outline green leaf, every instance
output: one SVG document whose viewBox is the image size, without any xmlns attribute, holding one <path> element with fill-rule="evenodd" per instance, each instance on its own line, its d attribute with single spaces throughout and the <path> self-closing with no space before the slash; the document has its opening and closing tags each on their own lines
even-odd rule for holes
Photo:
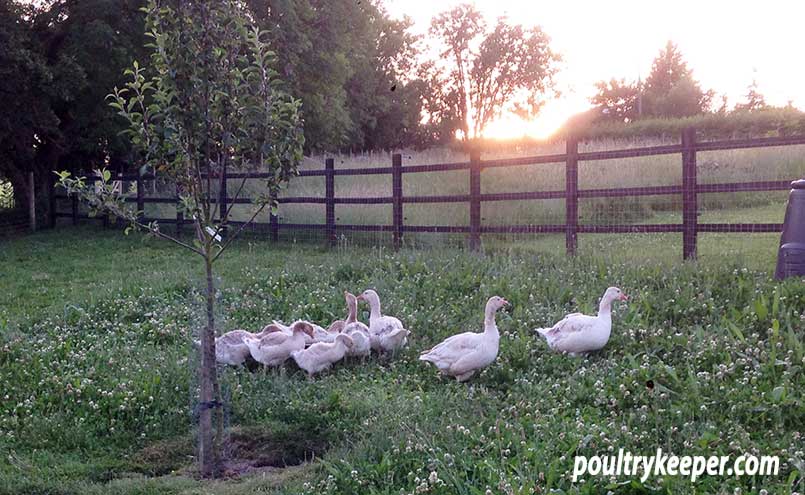
<svg viewBox="0 0 805 495">
<path fill-rule="evenodd" d="M 779 403 L 785 398 L 785 394 L 786 390 L 783 386 L 778 386 L 773 389 L 771 393 L 771 397 L 773 402 L 775 403 Z"/>
<path fill-rule="evenodd" d="M 731 321 L 727 321 L 727 326 L 730 331 L 737 339 L 741 341 L 745 341 L 745 337 L 740 329 L 736 324 Z"/>
<path fill-rule="evenodd" d="M 768 309 L 765 302 L 765 298 L 761 297 L 755 300 L 755 312 L 760 320 L 765 320 L 768 315 Z"/>
</svg>

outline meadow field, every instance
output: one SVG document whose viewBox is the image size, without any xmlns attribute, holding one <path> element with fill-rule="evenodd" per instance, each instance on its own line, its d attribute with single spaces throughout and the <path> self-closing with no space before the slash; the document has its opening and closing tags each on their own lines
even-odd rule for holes
<svg viewBox="0 0 805 495">
<path fill-rule="evenodd" d="M 310 244 L 268 243 L 251 237 L 238 242 L 219 263 L 221 329 L 258 329 L 273 318 L 327 322 L 344 314 L 342 290 L 378 289 L 386 312 L 400 317 L 413 332 L 407 349 L 394 359 L 339 363 L 332 371 L 310 382 L 294 366 L 267 373 L 230 368 L 221 370 L 228 426 L 229 473 L 225 480 L 200 481 L 193 474 L 196 354 L 191 343 L 201 317 L 199 263 L 168 243 L 82 225 L 4 241 L 0 250 L 0 494 L 345 494 L 484 494 L 803 493 L 805 396 L 805 286 L 801 280 L 773 281 L 775 236 L 702 236 L 700 261 L 683 263 L 666 236 L 582 236 L 580 256 L 567 258 L 546 239 L 519 245 L 489 242 L 483 255 L 439 248 L 401 251 L 345 245 L 327 251 Z M 682 455 L 778 455 L 781 463 L 778 475 L 759 477 L 705 477 L 695 481 L 671 476 L 648 479 L 593 477 L 571 482 L 574 455 L 603 455 L 621 448 L 640 454 L 652 454 L 658 447 Z M 481 328 L 483 303 L 492 294 L 508 298 L 512 307 L 497 317 L 502 336 L 499 360 L 466 385 L 442 379 L 416 355 L 452 333 Z M 612 339 L 602 352 L 576 359 L 552 353 L 531 331 L 573 311 L 593 312 L 605 287 L 619 285 L 633 300 L 616 306 Z"/>
</svg>

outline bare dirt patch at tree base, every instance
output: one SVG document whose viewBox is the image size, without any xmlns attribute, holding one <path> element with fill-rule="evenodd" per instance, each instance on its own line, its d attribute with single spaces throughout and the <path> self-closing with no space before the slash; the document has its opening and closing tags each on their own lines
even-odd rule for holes
<svg viewBox="0 0 805 495">
<path fill-rule="evenodd" d="M 311 461 L 324 452 L 328 445 L 324 439 L 312 437 L 302 430 L 296 430 L 279 433 L 262 430 L 258 428 L 233 428 L 226 439 L 224 448 L 223 473 L 225 477 L 234 477 L 260 470 L 266 470 L 270 471 L 298 465 Z"/>
<path fill-rule="evenodd" d="M 325 439 L 310 436 L 305 430 L 294 430 L 278 432 L 254 427 L 234 427 L 226 432 L 223 444 L 220 471 L 222 478 L 235 478 L 248 474 L 277 474 L 286 468 L 312 461 L 326 451 L 328 444 Z M 173 473 L 192 477 L 197 475 L 195 463 L 195 439 L 191 434 L 183 437 L 161 441 L 143 448 L 132 457 L 134 471 L 151 476 L 159 476 Z"/>
</svg>

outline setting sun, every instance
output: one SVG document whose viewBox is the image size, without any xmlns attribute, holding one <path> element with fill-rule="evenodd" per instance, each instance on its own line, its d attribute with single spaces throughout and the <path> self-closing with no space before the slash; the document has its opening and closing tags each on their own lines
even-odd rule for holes
<svg viewBox="0 0 805 495">
<path fill-rule="evenodd" d="M 555 99 L 547 102 L 535 119 L 526 120 L 512 114 L 506 114 L 489 124 L 484 137 L 496 139 L 503 139 L 529 137 L 541 139 L 549 137 L 563 125 L 568 117 L 587 109 L 588 105 L 583 102 L 561 99 Z"/>
<path fill-rule="evenodd" d="M 551 38 L 551 48 L 563 57 L 555 83 L 562 96 L 548 100 L 540 115 L 530 123 L 511 115 L 504 115 L 489 125 L 485 133 L 486 137 L 511 138 L 524 136 L 544 137 L 555 131 L 569 116 L 592 107 L 588 100 L 595 92 L 595 81 L 624 78 L 628 81 L 644 80 L 651 68 L 652 60 L 669 39 L 676 43 L 693 73 L 704 89 L 713 89 L 718 102 L 726 95 L 729 108 L 743 101 L 748 87 L 754 79 L 769 105 L 784 106 L 790 103 L 799 108 L 805 108 L 805 67 L 792 62 L 800 58 L 800 24 L 805 12 L 805 4 L 780 0 L 765 2 L 762 9 L 730 1 L 697 2 L 692 0 L 681 0 L 663 9 L 655 10 L 643 3 L 633 0 L 606 2 L 571 1 L 558 3 L 522 2 L 515 0 L 479 0 L 474 3 L 490 23 L 500 16 L 527 26 L 540 26 Z M 456 0 L 437 2 L 425 0 L 389 0 L 383 3 L 391 14 L 398 17 L 409 16 L 414 22 L 414 31 L 425 35 L 434 16 L 463 2 Z"/>
</svg>

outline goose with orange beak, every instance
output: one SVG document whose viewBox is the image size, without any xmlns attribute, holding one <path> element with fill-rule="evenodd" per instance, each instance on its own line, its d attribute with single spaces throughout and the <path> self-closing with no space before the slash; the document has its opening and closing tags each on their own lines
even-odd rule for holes
<svg viewBox="0 0 805 495">
<path fill-rule="evenodd" d="M 401 321 L 393 316 L 383 315 L 381 312 L 380 300 L 378 294 L 373 289 L 367 289 L 357 297 L 357 301 L 363 301 L 367 302 L 370 308 L 369 331 L 370 341 L 372 350 L 380 352 L 388 352 L 393 353 L 402 348 L 406 345 L 408 336 L 410 331 L 405 329 Z"/>
<path fill-rule="evenodd" d="M 422 354 L 419 358 L 422 361 L 433 363 L 441 373 L 454 377 L 460 382 L 466 381 L 477 372 L 495 361 L 498 353 L 500 336 L 495 319 L 495 315 L 498 310 L 509 304 L 505 299 L 494 295 L 488 301 L 485 308 L 484 329 L 483 333 L 467 332 L 455 335 Z"/>
<path fill-rule="evenodd" d="M 290 357 L 293 352 L 304 349 L 306 336 L 311 337 L 313 333 L 313 327 L 309 322 L 303 321 L 296 321 L 291 326 L 291 333 L 289 334 L 281 330 L 269 332 L 260 338 L 244 338 L 244 343 L 247 345 L 252 356 L 255 360 L 267 366 L 280 366 Z"/>
<path fill-rule="evenodd" d="M 623 301 L 628 301 L 628 297 L 618 287 L 609 287 L 604 294 L 600 302 L 597 316 L 591 316 L 580 313 L 573 313 L 566 316 L 552 327 L 535 329 L 547 340 L 548 345 L 552 350 L 566 353 L 572 356 L 602 349 L 607 343 L 611 335 L 612 323 L 611 313 L 613 303 L 618 300 Z"/>
</svg>

